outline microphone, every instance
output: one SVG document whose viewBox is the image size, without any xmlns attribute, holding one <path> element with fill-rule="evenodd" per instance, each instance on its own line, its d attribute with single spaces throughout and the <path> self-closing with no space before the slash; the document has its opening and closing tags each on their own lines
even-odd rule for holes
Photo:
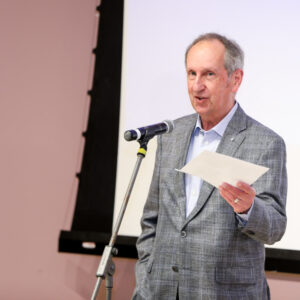
<svg viewBox="0 0 300 300">
<path fill-rule="evenodd" d="M 163 121 L 163 122 L 143 127 L 131 130 L 129 130 L 125 131 L 124 136 L 125 140 L 129 141 L 136 140 L 141 140 L 145 138 L 151 139 L 152 138 L 157 135 L 163 134 L 166 133 L 170 133 L 174 129 L 174 125 L 173 121 L 169 120 L 168 120 Z"/>
</svg>

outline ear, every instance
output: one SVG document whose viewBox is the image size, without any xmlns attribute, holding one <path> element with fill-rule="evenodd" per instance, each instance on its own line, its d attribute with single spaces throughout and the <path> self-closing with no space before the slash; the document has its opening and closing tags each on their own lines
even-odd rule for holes
<svg viewBox="0 0 300 300">
<path fill-rule="evenodd" d="M 235 93 L 237 92 L 241 84 L 243 77 L 243 70 L 239 69 L 238 69 L 234 71 L 231 76 L 232 86 L 232 92 Z"/>
</svg>

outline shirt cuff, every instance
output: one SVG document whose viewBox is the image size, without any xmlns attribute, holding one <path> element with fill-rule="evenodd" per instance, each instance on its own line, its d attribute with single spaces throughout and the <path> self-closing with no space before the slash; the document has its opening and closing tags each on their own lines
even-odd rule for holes
<svg viewBox="0 0 300 300">
<path fill-rule="evenodd" d="M 250 208 L 247 213 L 236 213 L 237 220 L 239 221 L 240 225 L 245 226 L 246 226 L 247 223 L 252 211 L 254 203 L 254 200 Z"/>
</svg>

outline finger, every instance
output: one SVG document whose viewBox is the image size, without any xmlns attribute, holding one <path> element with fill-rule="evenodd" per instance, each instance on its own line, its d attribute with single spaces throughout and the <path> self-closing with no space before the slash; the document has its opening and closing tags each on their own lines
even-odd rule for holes
<svg viewBox="0 0 300 300">
<path fill-rule="evenodd" d="M 249 209 L 251 207 L 251 203 L 253 202 L 249 202 L 247 198 L 245 201 L 241 198 L 237 197 L 236 194 L 234 194 L 231 192 L 236 190 L 235 189 L 231 189 L 227 187 L 227 184 L 223 185 L 223 184 L 219 187 L 220 195 L 229 203 L 227 204 L 231 205 L 235 213 L 246 213 Z"/>
<path fill-rule="evenodd" d="M 256 195 L 256 191 L 253 187 L 246 183 L 239 181 L 238 183 L 237 181 L 237 186 L 239 189 L 252 196 L 255 195 Z"/>
<path fill-rule="evenodd" d="M 256 195 L 256 192 L 254 188 L 247 184 L 243 182 L 238 182 L 237 185 L 237 187 L 235 187 L 227 183 L 222 183 L 222 185 L 221 186 L 232 193 L 235 198 L 238 198 L 247 202 L 251 199 L 251 203 L 252 201 Z"/>
<path fill-rule="evenodd" d="M 220 194 L 231 206 L 235 208 L 236 207 L 238 202 L 235 202 L 235 201 L 237 198 L 230 190 L 225 188 L 226 187 L 220 186 L 219 188 Z"/>
<path fill-rule="evenodd" d="M 233 200 L 237 198 L 240 199 L 246 199 L 248 195 L 242 190 L 227 183 L 222 183 L 222 185 L 218 188 L 221 188 L 226 191 L 230 193 L 232 195 L 233 199 Z"/>
</svg>

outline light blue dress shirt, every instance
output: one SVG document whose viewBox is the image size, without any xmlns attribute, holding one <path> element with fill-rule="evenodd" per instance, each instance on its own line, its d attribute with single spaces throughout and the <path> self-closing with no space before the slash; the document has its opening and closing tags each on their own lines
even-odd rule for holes
<svg viewBox="0 0 300 300">
<path fill-rule="evenodd" d="M 201 125 L 200 116 L 198 116 L 197 122 L 191 138 L 191 140 L 187 156 L 186 163 L 190 161 L 200 154 L 202 151 L 207 150 L 213 152 L 215 152 L 221 140 L 226 129 L 228 124 L 232 118 L 238 107 L 237 101 L 234 106 L 226 116 L 216 125 L 208 131 L 203 130 Z M 185 174 L 185 181 L 186 203 L 186 217 L 190 214 L 195 207 L 197 203 L 199 197 L 200 191 L 203 181 L 200 177 Z M 250 212 L 249 210 L 248 214 L 237 214 L 238 219 L 241 224 L 244 225 L 246 224 Z"/>
</svg>

